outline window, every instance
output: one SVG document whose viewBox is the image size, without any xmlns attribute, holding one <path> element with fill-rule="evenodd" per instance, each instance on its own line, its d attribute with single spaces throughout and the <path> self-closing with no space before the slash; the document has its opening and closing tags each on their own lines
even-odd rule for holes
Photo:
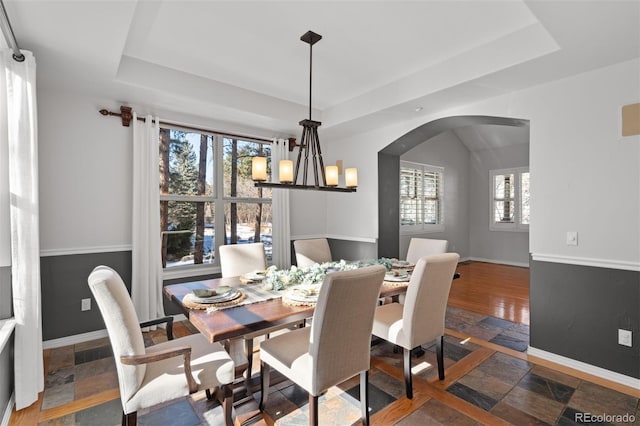
<svg viewBox="0 0 640 426">
<path fill-rule="evenodd" d="M 443 180 L 444 168 L 435 166 L 400 161 L 400 228 L 402 232 L 412 233 L 439 232 L 444 231 L 443 186 Z"/>
<path fill-rule="evenodd" d="M 251 158 L 256 155 L 266 155 L 269 167 L 271 147 L 269 143 L 233 138 L 213 133 L 199 132 L 177 128 L 161 128 L 159 145 L 160 155 L 160 209 L 162 236 L 162 260 L 164 269 L 205 264 L 219 267 L 215 254 L 217 246 L 225 244 L 237 244 L 262 241 L 265 245 L 266 258 L 271 259 L 271 189 L 255 188 L 251 176 Z"/>
<path fill-rule="evenodd" d="M 514 169 L 491 170 L 490 177 L 492 190 L 491 197 L 490 230 L 496 230 L 527 231 L 530 220 L 530 194 L 529 190 L 530 176 L 528 168 L 513 168 Z"/>
</svg>

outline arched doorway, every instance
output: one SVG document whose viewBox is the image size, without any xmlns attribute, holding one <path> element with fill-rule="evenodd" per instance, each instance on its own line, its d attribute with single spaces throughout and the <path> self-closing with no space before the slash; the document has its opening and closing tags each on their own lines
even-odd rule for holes
<svg viewBox="0 0 640 426">
<path fill-rule="evenodd" d="M 421 144 L 444 132 L 458 128 L 480 125 L 493 125 L 519 127 L 529 127 L 529 121 L 523 119 L 487 116 L 450 116 L 428 122 L 412 130 L 400 137 L 378 152 L 378 257 L 384 257 L 399 258 L 399 251 L 400 231 L 399 227 L 400 219 L 399 199 L 400 177 L 400 156 Z"/>
</svg>

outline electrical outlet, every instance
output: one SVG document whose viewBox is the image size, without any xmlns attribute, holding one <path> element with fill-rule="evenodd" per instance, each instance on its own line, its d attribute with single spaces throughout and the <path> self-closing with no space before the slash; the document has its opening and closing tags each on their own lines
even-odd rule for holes
<svg viewBox="0 0 640 426">
<path fill-rule="evenodd" d="M 618 329 L 618 344 L 630 347 L 632 347 L 632 331 L 623 329 Z"/>
<path fill-rule="evenodd" d="M 81 311 L 86 311 L 91 310 L 91 298 L 81 299 Z"/>
<path fill-rule="evenodd" d="M 578 244 L 578 233 L 574 231 L 568 231 L 566 234 L 566 244 L 568 245 L 577 246 Z"/>
</svg>

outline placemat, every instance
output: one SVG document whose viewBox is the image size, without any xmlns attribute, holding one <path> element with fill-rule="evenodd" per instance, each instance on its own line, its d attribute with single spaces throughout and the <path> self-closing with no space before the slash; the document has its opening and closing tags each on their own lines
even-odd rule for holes
<svg viewBox="0 0 640 426">
<path fill-rule="evenodd" d="M 184 306 L 190 309 L 199 309 L 220 308 L 224 308 L 238 305 L 245 300 L 246 296 L 244 292 L 240 290 L 240 295 L 235 299 L 226 302 L 216 303 L 200 303 L 194 300 L 195 296 L 191 293 L 185 295 L 182 302 Z"/>
<path fill-rule="evenodd" d="M 210 312 L 222 309 L 226 309 L 249 304 L 261 302 L 282 297 L 282 296 L 279 292 L 266 290 L 262 286 L 261 284 L 251 284 L 238 287 L 238 289 L 242 294 L 242 296 L 229 302 L 214 304 L 204 304 L 196 303 L 192 300 L 193 294 L 191 293 L 187 294 L 183 299 L 183 304 L 190 309 L 205 309 Z"/>
</svg>

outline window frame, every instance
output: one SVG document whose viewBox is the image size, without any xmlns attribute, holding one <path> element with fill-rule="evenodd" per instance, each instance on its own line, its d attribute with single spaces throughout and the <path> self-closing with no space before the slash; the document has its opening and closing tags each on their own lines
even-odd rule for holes
<svg viewBox="0 0 640 426">
<path fill-rule="evenodd" d="M 424 205 L 425 195 L 425 187 L 423 183 L 422 187 L 422 191 L 419 209 L 423 223 L 411 225 L 403 225 L 401 211 L 399 219 L 399 227 L 401 235 L 435 233 L 444 232 L 445 228 L 445 167 L 401 160 L 400 163 L 400 175 L 403 168 L 410 168 L 416 170 L 420 170 L 424 182 L 424 176 L 425 172 L 439 173 L 439 183 L 437 200 L 439 207 L 438 223 L 432 224 L 424 223 L 425 213 Z M 399 188 L 399 206 L 401 206 L 402 194 L 402 188 Z"/>
<path fill-rule="evenodd" d="M 490 186 L 489 203 L 489 227 L 491 231 L 529 232 L 529 224 L 522 223 L 522 198 L 521 194 L 522 182 L 522 175 L 526 173 L 530 174 L 528 166 L 511 168 L 490 170 L 489 179 Z M 514 179 L 514 196 L 511 198 L 514 202 L 514 218 L 513 222 L 498 222 L 494 221 L 496 196 L 495 177 L 501 175 L 508 175 L 513 173 Z"/>
<path fill-rule="evenodd" d="M 177 125 L 161 124 L 161 128 L 165 129 L 183 131 L 187 133 L 195 133 L 212 137 L 213 177 L 213 188 L 211 195 L 160 194 L 160 201 L 178 201 L 195 203 L 200 202 L 213 204 L 214 218 L 220 218 L 225 230 L 225 239 L 214 239 L 214 253 L 219 253 L 218 248 L 226 238 L 225 207 L 226 203 L 253 203 L 272 204 L 272 198 L 238 197 L 225 196 L 224 185 L 224 147 L 225 139 L 237 140 L 266 145 L 272 145 L 266 141 L 253 139 L 249 137 L 242 137 L 232 136 L 203 129 L 194 129 Z M 221 269 L 218 257 L 214 257 L 213 263 L 191 264 L 167 267 L 163 267 L 163 279 L 169 279 L 182 278 L 219 273 Z M 219 222 L 214 219 L 214 223 Z"/>
</svg>

